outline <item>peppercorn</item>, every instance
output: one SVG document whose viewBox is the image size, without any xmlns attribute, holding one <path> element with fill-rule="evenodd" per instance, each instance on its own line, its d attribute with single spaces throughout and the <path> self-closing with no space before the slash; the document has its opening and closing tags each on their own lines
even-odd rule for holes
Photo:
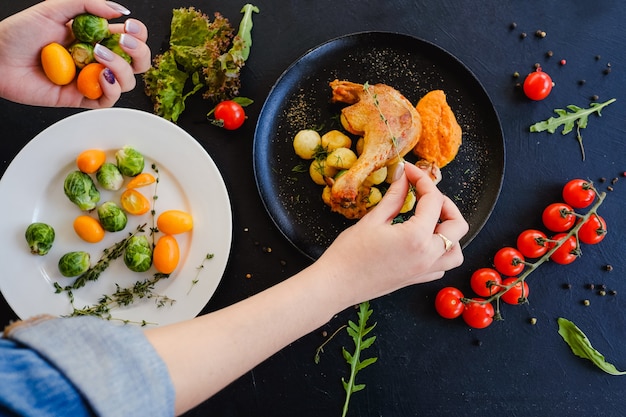
<svg viewBox="0 0 626 417">
<path fill-rule="evenodd" d="M 595 287 L 595 285 L 591 283 L 587 285 L 587 288 L 591 290 L 593 290 Z"/>
<path fill-rule="evenodd" d="M 525 39 L 527 36 L 528 35 L 524 32 L 523 31 L 520 35 L 520 36 L 521 39 Z"/>
<path fill-rule="evenodd" d="M 245 278 L 248 279 L 252 278 L 252 274 L 250 273 L 246 273 Z"/>
<path fill-rule="evenodd" d="M 606 178 L 602 177 L 599 179 L 599 182 L 604 183 L 606 180 Z"/>
<path fill-rule="evenodd" d="M 612 265 L 608 264 L 603 268 L 607 271 L 612 271 L 613 269 Z"/>
<path fill-rule="evenodd" d="M 612 186 L 608 186 L 607 189 L 609 191 L 613 191 L 614 190 Z"/>
<path fill-rule="evenodd" d="M 569 283 L 565 283 L 564 285 L 563 283 L 563 288 L 566 289 L 571 289 L 571 284 Z"/>
<path fill-rule="evenodd" d="M 578 84 L 582 86 L 583 85 L 586 83 L 586 80 L 582 79 L 578 81 Z"/>
<path fill-rule="evenodd" d="M 588 306 L 590 305 L 590 301 L 588 299 L 584 299 L 586 300 L 582 300 L 584 301 L 582 302 L 584 306 Z"/>
<path fill-rule="evenodd" d="M 519 78 L 520 75 L 518 71 L 516 71 L 513 73 L 513 77 L 515 78 Z"/>
<path fill-rule="evenodd" d="M 611 72 L 611 68 L 605 68 L 603 72 L 606 76 L 607 75 Z"/>
<path fill-rule="evenodd" d="M 601 289 L 598 293 L 598 295 L 603 296 L 607 295 L 606 294 L 606 291 L 602 290 Z"/>
<path fill-rule="evenodd" d="M 482 341 L 477 339 L 474 341 L 474 345 L 477 346 L 482 346 Z"/>
<path fill-rule="evenodd" d="M 618 182 L 618 178 L 616 177 L 612 179 L 611 182 L 613 184 L 614 184 Z"/>
<path fill-rule="evenodd" d="M 610 289 L 609 294 L 613 296 L 617 294 L 617 291 L 615 290 L 611 290 Z"/>
<path fill-rule="evenodd" d="M 533 317 L 532 316 L 529 321 L 531 325 L 535 325 L 537 322 L 537 318 Z"/>
<path fill-rule="evenodd" d="M 516 28 L 517 28 L 517 24 L 516 22 L 512 22 L 511 24 L 510 22 L 509 28 L 512 30 Z"/>
<path fill-rule="evenodd" d="M 541 38 L 545 38 L 546 34 L 546 32 L 541 30 L 537 30 L 535 33 L 536 36 Z"/>
<path fill-rule="evenodd" d="M 553 51 L 549 50 L 546 54 L 547 57 L 552 57 L 553 55 Z"/>
<path fill-rule="evenodd" d="M 599 98 L 599 96 L 597 95 L 593 95 L 592 97 L 591 95 L 591 100 L 593 101 L 597 101 Z"/>
</svg>

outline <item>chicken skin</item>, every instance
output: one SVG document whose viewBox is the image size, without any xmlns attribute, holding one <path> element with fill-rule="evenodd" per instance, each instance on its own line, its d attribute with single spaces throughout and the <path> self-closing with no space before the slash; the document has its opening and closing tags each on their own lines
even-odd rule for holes
<svg viewBox="0 0 626 417">
<path fill-rule="evenodd" d="M 368 85 L 359 84 L 347 81 L 334 80 L 330 84 L 332 91 L 332 101 L 352 104 L 342 109 L 341 120 L 345 129 L 351 133 L 363 137 L 364 141 L 363 150 L 356 162 L 349 170 L 332 182 L 331 195 L 331 208 L 349 218 L 360 218 L 367 212 L 366 198 L 369 193 L 363 183 L 370 174 L 378 169 L 396 162 L 414 148 L 420 138 L 422 127 L 420 116 L 417 110 L 403 95 L 393 88 L 384 84 Z"/>
</svg>

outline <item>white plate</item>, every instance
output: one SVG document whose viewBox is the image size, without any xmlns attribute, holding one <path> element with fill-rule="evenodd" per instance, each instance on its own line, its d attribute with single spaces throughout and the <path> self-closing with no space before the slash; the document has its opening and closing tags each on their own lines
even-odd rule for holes
<svg viewBox="0 0 626 417">
<path fill-rule="evenodd" d="M 106 234 L 105 240 L 96 244 L 85 243 L 75 233 L 72 226 L 73 219 L 82 213 L 63 193 L 64 177 L 75 168 L 75 158 L 83 150 L 97 148 L 107 151 L 107 161 L 115 162 L 114 153 L 123 146 L 130 145 L 142 153 L 146 160 L 144 171 L 153 173 L 152 163 L 158 168 L 160 180 L 157 186 L 155 208 L 156 214 L 168 209 L 180 209 L 192 214 L 195 226 L 191 232 L 176 236 L 181 250 L 180 264 L 168 279 L 158 282 L 155 292 L 176 300 L 175 304 L 157 308 L 153 300 L 142 300 L 128 307 L 112 310 L 112 317 L 137 322 L 145 320 L 158 326 L 195 317 L 209 301 L 221 279 L 227 264 L 232 238 L 232 219 L 230 203 L 224 182 L 214 162 L 196 140 L 176 125 L 152 114 L 132 109 L 114 108 L 81 112 L 60 121 L 39 134 L 23 148 L 10 165 L 0 181 L 0 200 L 3 206 L 0 224 L 0 289 L 9 304 L 21 319 L 40 314 L 67 315 L 73 311 L 66 294 L 55 294 L 54 282 L 64 286 L 72 283 L 74 279 L 63 277 L 58 271 L 58 260 L 66 251 L 83 250 L 91 253 L 92 265 L 100 258 L 104 249 L 123 239 L 139 225 L 148 222 L 147 233 L 153 220 L 151 215 L 131 216 L 124 231 Z M 97 280 L 73 292 L 77 309 L 94 304 L 105 294 L 114 293 L 116 286 L 127 287 L 140 280 L 151 278 L 156 271 L 152 268 L 144 273 L 130 272 L 119 257 Z M 43 222 L 55 227 L 56 238 L 52 250 L 45 257 L 31 254 L 23 233 L 31 222 Z M 120 192 L 106 192 L 98 187 L 102 194 L 100 202 L 119 199 Z M 139 190 L 151 200 L 154 193 L 154 184 Z M 214 254 L 213 258 L 203 262 L 207 254 Z"/>
</svg>

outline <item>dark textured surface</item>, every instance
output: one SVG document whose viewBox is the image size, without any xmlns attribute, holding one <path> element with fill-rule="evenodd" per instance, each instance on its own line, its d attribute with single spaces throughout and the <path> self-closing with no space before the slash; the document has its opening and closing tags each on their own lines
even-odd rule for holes
<svg viewBox="0 0 626 417">
<path fill-rule="evenodd" d="M 212 311 L 246 297 L 284 279 L 308 264 L 309 260 L 285 240 L 263 208 L 254 180 L 252 147 L 255 124 L 265 98 L 282 72 L 306 51 L 339 35 L 372 30 L 406 33 L 433 43 L 453 54 L 473 72 L 486 89 L 500 117 L 506 145 L 506 171 L 501 195 L 489 222 L 465 250 L 466 263 L 437 282 L 405 289 L 372 302 L 378 340 L 368 353 L 380 357 L 358 377 L 368 387 L 353 396 L 349 415 L 372 416 L 622 416 L 626 378 L 606 375 L 589 363 L 574 356 L 557 333 L 556 317 L 564 316 L 580 325 L 600 352 L 620 369 L 626 369 L 624 298 L 626 294 L 624 248 L 626 218 L 623 214 L 626 161 L 626 140 L 624 32 L 619 28 L 626 17 L 626 9 L 617 0 L 600 2 L 460 1 L 298 1 L 261 1 L 254 21 L 252 53 L 245 68 L 241 95 L 255 99 L 245 126 L 237 132 L 220 131 L 202 122 L 209 104 L 193 99 L 178 123 L 206 148 L 223 174 L 233 205 L 233 253 L 223 281 L 203 312 Z M 445 321 L 434 313 L 433 297 L 443 285 L 456 285 L 468 292 L 470 273 L 478 267 L 488 266 L 496 249 L 513 243 L 523 228 L 540 227 L 540 211 L 549 203 L 559 200 L 561 184 L 574 177 L 609 180 L 599 186 L 604 190 L 615 176 L 620 178 L 600 211 L 608 222 L 609 234 L 599 246 L 585 247 L 583 257 L 570 266 L 544 265 L 529 277 L 530 304 L 519 307 L 503 306 L 504 320 L 484 330 L 470 330 L 460 321 Z M 344 396 L 340 378 L 348 374 L 339 346 L 352 346 L 344 332 L 327 346 L 318 366 L 312 360 L 317 346 L 323 342 L 322 329 L 330 332 L 357 315 L 349 309 L 323 328 L 288 346 L 188 415 L 192 416 L 327 416 L 340 415 Z M 0 101 L 0 121 L 3 131 L 0 149 L 2 172 L 28 140 L 54 122 L 76 111 L 35 108 Z M 242 4 L 234 2 L 182 2 L 138 0 L 126 5 L 149 26 L 151 48 L 158 53 L 167 42 L 171 8 L 192 5 L 210 14 L 218 10 L 237 24 Z M 583 163 L 574 135 L 528 133 L 529 124 L 551 117 L 553 109 L 573 104 L 586 107 L 594 94 L 602 101 L 615 97 L 619 100 L 604 110 L 601 118 L 592 115 L 583 134 L 587 157 Z M 525 101 L 514 87 L 513 72 L 527 73 L 539 62 L 557 84 L 548 99 L 540 102 Z M 151 111 L 151 104 L 139 88 L 123 97 L 118 105 Z M 0 18 L 35 2 L 18 0 L 0 3 Z M 617 295 L 601 297 L 584 287 L 590 281 L 617 290 Z M 0 306 L 1 324 L 16 318 L 4 301 Z M 546 31 L 546 38 L 535 37 L 535 30 Z M 534 327 L 527 322 L 531 316 L 539 319 Z M 591 306 L 583 307 L 582 299 L 591 299 Z M 614 267 L 610 273 L 602 269 L 607 263 Z M 568 281 L 573 286 L 567 291 L 561 286 Z M 611 74 L 602 73 L 610 62 Z"/>
</svg>

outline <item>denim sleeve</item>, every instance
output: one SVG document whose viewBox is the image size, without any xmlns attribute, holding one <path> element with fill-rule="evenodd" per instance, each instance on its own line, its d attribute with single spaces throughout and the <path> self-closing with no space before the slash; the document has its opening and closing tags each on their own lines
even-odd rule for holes
<svg viewBox="0 0 626 417">
<path fill-rule="evenodd" d="M 122 326 L 98 318 L 88 317 L 42 319 L 43 318 L 21 322 L 18 326 L 12 325 L 3 336 L 35 352 L 63 375 L 67 379 L 97 416 L 129 416 L 133 415 L 170 416 L 174 415 L 174 389 L 166 366 L 139 328 L 130 325 Z M 57 410 L 63 416 L 65 410 Z"/>
</svg>

